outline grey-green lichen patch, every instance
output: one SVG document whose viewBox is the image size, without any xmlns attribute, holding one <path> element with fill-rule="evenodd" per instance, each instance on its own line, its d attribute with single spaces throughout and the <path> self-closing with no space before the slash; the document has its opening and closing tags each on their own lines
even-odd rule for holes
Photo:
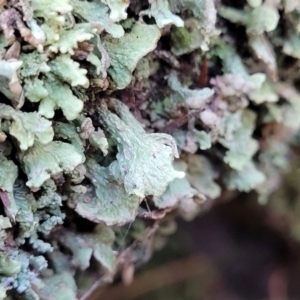
<svg viewBox="0 0 300 300">
<path fill-rule="evenodd" d="M 86 23 L 82 23 L 84 24 L 75 24 L 74 27 L 64 30 L 59 31 L 61 32 L 58 40 L 52 43 L 49 49 L 52 52 L 56 53 L 60 52 L 63 54 L 69 53 L 67 54 L 73 55 L 74 53 L 74 49 L 78 48 L 78 44 L 81 42 L 87 41 L 91 39 L 97 31 L 97 28 L 93 28 L 92 24 Z"/>
<path fill-rule="evenodd" d="M 44 86 L 44 82 L 41 80 L 37 78 L 31 79 L 27 78 L 29 79 L 25 79 L 24 83 L 25 95 L 28 100 L 32 102 L 39 102 L 44 98 L 45 98 L 49 95 L 48 91 Z"/>
<path fill-rule="evenodd" d="M 113 251 L 111 246 L 115 239 L 114 231 L 111 228 L 98 224 L 92 234 L 83 234 L 79 235 L 73 232 L 64 230 L 56 233 L 58 237 L 58 241 L 64 245 L 67 248 L 71 250 L 73 254 L 72 265 L 77 267 L 82 270 L 87 269 L 90 265 L 90 261 L 93 255 L 97 262 L 110 271 L 113 267 L 115 259 L 115 255 Z"/>
<path fill-rule="evenodd" d="M 57 1 L 52 1 L 46 0 L 42 1 L 34 0 L 32 2 L 32 8 L 34 16 L 41 17 L 47 20 L 48 18 L 50 19 L 51 18 L 56 19 L 59 23 L 59 16 L 68 13 L 72 11 L 72 7 L 69 2 L 68 0 L 65 0 L 61 2 Z"/>
<path fill-rule="evenodd" d="M 187 172 L 187 178 L 192 187 L 196 189 L 200 195 L 204 196 L 205 198 L 214 199 L 221 195 L 221 188 L 215 181 L 219 176 L 218 172 L 213 164 L 204 156 L 198 155 L 193 155 L 191 154 L 187 156 L 188 169 Z"/>
<path fill-rule="evenodd" d="M 78 0 L 70 0 L 70 4 L 72 5 L 73 9 L 73 14 L 84 21 L 88 22 L 92 24 L 95 24 L 103 28 L 110 34 L 115 38 L 121 38 L 124 34 L 124 30 L 121 25 L 115 23 L 109 16 L 108 11 L 108 7 L 102 3 L 96 2 L 95 1 L 91 2 L 84 1 Z"/>
<path fill-rule="evenodd" d="M 69 86 L 60 82 L 56 77 L 52 76 L 45 80 L 44 86 L 48 93 L 45 97 L 40 100 L 39 113 L 47 118 L 53 118 L 55 109 L 61 108 L 64 114 L 68 120 L 73 120 L 78 117 L 79 113 L 83 110 L 83 102 L 74 95 L 71 90 Z"/>
<path fill-rule="evenodd" d="M 275 29 L 278 23 L 279 19 L 279 15 L 277 10 L 271 5 L 266 3 L 258 6 L 252 9 L 247 12 L 239 10 L 224 6 L 219 8 L 218 12 L 222 17 L 226 18 L 232 22 L 236 22 L 245 25 L 249 34 L 259 35 L 260 34 L 271 31 Z"/>
<path fill-rule="evenodd" d="M 202 47 L 206 51 L 205 36 L 201 30 L 198 20 L 193 18 L 185 20 L 184 26 L 177 28 L 173 28 L 171 33 L 172 45 L 172 52 L 176 55 L 181 55 L 189 53 L 193 51 Z"/>
<path fill-rule="evenodd" d="M 114 39 L 107 37 L 104 42 L 104 47 L 107 51 L 111 59 L 111 64 L 108 72 L 114 81 L 118 89 L 123 89 L 130 83 L 133 70 L 134 70 L 139 60 L 146 54 L 155 49 L 158 40 L 160 36 L 160 30 L 154 25 L 147 25 L 138 21 L 133 27 L 129 33 L 127 33 L 119 39 Z"/>
<path fill-rule="evenodd" d="M 198 195 L 198 191 L 191 186 L 188 180 L 184 177 L 185 178 L 178 178 L 174 180 L 168 185 L 167 189 L 164 194 L 158 197 L 154 197 L 153 200 L 155 204 L 158 208 L 162 208 L 171 207 L 176 205 L 180 202 L 184 202 L 194 198 L 194 197 Z M 174 163 L 174 168 L 179 171 L 186 172 L 187 170 L 187 166 L 184 161 L 178 161 Z"/>
<path fill-rule="evenodd" d="M 160 208 L 172 207 L 173 206 L 178 207 L 186 219 L 191 219 L 196 216 L 198 210 L 197 206 L 208 198 L 214 199 L 221 195 L 221 189 L 219 185 L 213 181 L 219 176 L 209 161 L 204 156 L 189 154 L 191 155 L 186 156 L 184 160 L 179 160 L 174 163 L 175 169 L 185 172 L 187 175 L 183 178 L 176 179 L 169 184 L 167 189 L 164 194 L 158 197 L 154 197 L 153 200 L 156 206 Z"/>
<path fill-rule="evenodd" d="M 71 59 L 69 55 L 63 55 L 59 56 L 51 62 L 51 67 L 43 61 L 39 60 L 42 58 L 37 52 L 33 52 L 24 56 L 26 63 L 21 70 L 21 74 L 24 80 L 25 97 L 32 102 L 39 102 L 39 113 L 47 118 L 53 118 L 56 109 L 61 109 L 68 120 L 73 120 L 78 117 L 83 108 L 83 102 L 75 96 L 70 88 L 66 83 L 70 83 L 73 86 L 82 86 L 86 87 L 89 85 L 89 81 L 86 76 L 87 70 L 79 68 L 79 64 Z M 39 79 L 38 76 L 42 73 L 47 74 L 47 78 Z"/>
<path fill-rule="evenodd" d="M 239 127 L 235 129 L 230 139 L 220 139 L 221 144 L 227 148 L 226 154 L 224 160 L 230 167 L 237 170 L 241 170 L 247 164 L 258 149 L 258 145 L 256 140 L 251 137 L 254 129 L 255 121 L 255 115 L 250 111 L 245 110 L 242 116 L 240 116 L 240 123 Z"/>
<path fill-rule="evenodd" d="M 89 81 L 86 76 L 87 72 L 87 70 L 86 69 L 82 69 L 79 67 L 79 63 L 72 60 L 70 56 L 66 55 L 61 55 L 52 61 L 50 65 L 51 71 L 61 79 L 67 82 L 72 86 L 81 86 L 87 89 L 89 85 Z"/>
<path fill-rule="evenodd" d="M 13 104 L 19 103 L 19 99 L 22 95 L 22 87 L 19 81 L 18 77 L 18 73 L 17 73 L 20 68 L 23 62 L 15 59 L 11 59 L 9 60 L 0 60 L 0 90 L 5 96 L 11 100 Z"/>
<path fill-rule="evenodd" d="M 1 199 L 6 212 L 7 216 L 14 220 L 19 208 L 14 198 L 13 192 L 14 190 L 14 184 L 18 176 L 18 169 L 16 165 L 15 165 L 13 161 L 9 160 L 2 154 L 0 156 L 0 197 Z"/>
<path fill-rule="evenodd" d="M 261 60 L 265 64 L 266 68 L 266 72 L 275 80 L 277 76 L 277 65 L 275 55 L 272 44 L 269 41 L 266 33 L 273 31 L 277 27 L 279 20 L 279 14 L 276 8 L 273 7 L 272 4 L 261 2 L 251 6 L 253 7 L 246 11 L 238 10 L 234 8 L 223 6 L 219 7 L 218 11 L 221 16 L 225 18 L 234 23 L 238 23 L 246 26 L 246 30 L 249 37 L 249 45 L 259 60 Z"/>
<path fill-rule="evenodd" d="M 20 58 L 22 62 L 22 66 L 20 70 L 20 76 L 23 78 L 36 76 L 40 74 L 41 73 L 46 73 L 50 71 L 50 68 L 47 63 L 48 61 L 48 57 L 44 54 L 42 54 L 37 51 L 35 51 L 28 53 L 24 53 L 20 55 Z"/>
<path fill-rule="evenodd" d="M 28 298 L 23 299 L 43 299 L 56 300 L 54 299 L 61 300 L 76 300 L 78 299 L 76 295 L 77 293 L 77 288 L 76 283 L 71 273 L 66 272 L 58 274 L 46 279 L 42 280 L 35 280 L 32 285 L 34 292 L 32 291 L 31 295 L 28 295 Z"/>
<path fill-rule="evenodd" d="M 206 101 L 214 94 L 213 90 L 209 88 L 197 89 L 191 89 L 186 86 L 183 86 L 174 72 L 168 76 L 168 84 L 173 92 L 170 97 L 170 100 L 172 104 L 176 104 L 176 103 L 185 101 L 185 102 L 189 108 L 194 109 L 199 109 L 204 107 Z"/>
<path fill-rule="evenodd" d="M 0 158 L 1 162 L 0 173 L 0 186 L 1 190 L 12 193 L 13 191 L 13 187 L 14 183 L 17 178 L 18 174 L 18 169 L 16 165 L 11 161 L 7 159 L 4 155 L 1 155 Z"/>
<path fill-rule="evenodd" d="M 16 216 L 16 220 L 19 225 L 19 235 L 17 241 L 20 245 L 24 244 L 27 238 L 34 249 L 35 249 L 41 253 L 49 252 L 53 249 L 50 244 L 40 239 L 42 233 L 42 236 L 47 236 L 54 227 L 58 224 L 62 224 L 65 217 L 65 214 L 61 212 L 62 200 L 62 196 L 57 192 L 57 188 L 53 180 L 47 180 L 44 184 L 41 190 L 41 195 L 37 200 L 23 182 L 17 181 L 14 187 L 14 197 L 18 208 L 18 212 Z"/>
<path fill-rule="evenodd" d="M 285 40 L 283 48 L 283 52 L 288 55 L 295 58 L 300 59 L 300 56 L 298 51 L 296 50 L 299 49 L 300 41 L 300 39 L 298 35 L 295 34 L 291 36 L 286 40 Z"/>
<path fill-rule="evenodd" d="M 99 128 L 96 130 L 90 135 L 89 140 L 91 144 L 92 145 L 97 148 L 99 148 L 102 152 L 105 157 L 108 153 L 108 150 L 109 146 L 108 141 L 103 131 Z"/>
<path fill-rule="evenodd" d="M 171 8 L 173 11 L 178 13 L 180 11 L 191 10 L 194 16 L 195 17 L 200 20 L 200 24 L 203 29 L 207 34 L 211 33 L 214 29 L 216 22 L 217 17 L 215 5 L 214 1 L 204 0 L 195 1 L 191 0 L 177 0 L 173 1 L 169 1 Z"/>
<path fill-rule="evenodd" d="M 76 129 L 76 126 L 70 123 L 55 122 L 53 126 L 56 138 L 66 141 L 70 142 L 76 149 L 78 153 L 82 153 L 83 156 L 84 154 L 84 143 Z"/>
<path fill-rule="evenodd" d="M 46 145 L 43 145 L 37 142 L 35 143 L 33 147 L 22 153 L 20 153 L 19 158 L 21 160 L 24 170 L 27 175 L 28 179 L 26 185 L 32 189 L 36 189 L 40 188 L 43 183 L 52 176 L 57 175 L 63 172 L 69 173 L 75 169 L 79 165 L 83 163 L 85 159 L 83 155 L 79 152 L 76 149 L 73 145 L 57 141 L 53 141 Z"/>
<path fill-rule="evenodd" d="M 238 171 L 236 170 L 229 170 L 224 178 L 224 182 L 228 188 L 228 189 L 233 190 L 237 190 L 245 192 L 248 192 L 265 182 L 266 178 L 264 174 L 256 168 L 256 166 L 251 162 L 246 165 L 242 169 Z"/>
<path fill-rule="evenodd" d="M 173 13 L 172 12 L 170 8 L 169 1 L 167 0 L 154 0 L 150 2 L 151 4 L 150 9 L 147 11 L 143 12 L 143 14 L 146 13 L 154 18 L 158 27 L 162 28 L 168 25 L 173 24 L 178 27 L 182 27 L 184 26 L 184 22 L 180 17 Z"/>
<path fill-rule="evenodd" d="M 71 197 L 76 206 L 75 211 L 85 218 L 98 223 L 104 223 L 109 226 L 117 224 L 120 225 L 133 221 L 136 216 L 138 207 L 143 198 L 136 195 L 128 195 L 123 184 L 117 182 L 115 178 L 111 176 L 108 168 L 102 167 L 92 160 L 87 161 L 87 172 L 86 176 L 90 179 L 92 186 L 87 186 L 87 192 L 83 194 L 75 194 Z"/>
<path fill-rule="evenodd" d="M 18 140 L 19 144 L 21 150 L 26 150 L 33 145 L 35 140 L 43 144 L 46 144 L 52 141 L 54 134 L 51 121 L 50 121 L 40 116 L 37 112 L 31 113 L 24 113 L 9 106 L 4 104 L 0 104 L 0 115 L 1 125 L 4 131 L 5 131 Z"/>
<path fill-rule="evenodd" d="M 139 123 L 132 115 L 127 107 L 118 100 L 110 98 L 101 102 L 99 110 L 100 117 L 100 121 L 116 143 L 118 148 L 117 160 L 112 163 L 109 167 L 109 172 L 118 182 L 123 183 L 126 191 L 130 195 L 135 195 L 141 197 L 148 195 L 152 195 L 159 196 L 164 192 L 168 184 L 174 179 L 183 177 L 185 173 L 174 170 L 172 163 L 173 159 L 178 157 L 178 154 L 175 142 L 172 137 L 166 134 L 155 133 L 147 134 Z"/>
<path fill-rule="evenodd" d="M 13 259 L 14 258 L 2 252 L 0 254 L 0 274 L 2 275 L 11 276 L 16 274 L 19 273 L 21 268 L 20 263 Z"/>
<path fill-rule="evenodd" d="M 130 3 L 130 1 L 128 0 L 100 0 L 104 3 L 107 4 L 110 9 L 110 19 L 115 22 L 118 22 L 127 18 L 127 13 L 126 11 Z"/>
</svg>

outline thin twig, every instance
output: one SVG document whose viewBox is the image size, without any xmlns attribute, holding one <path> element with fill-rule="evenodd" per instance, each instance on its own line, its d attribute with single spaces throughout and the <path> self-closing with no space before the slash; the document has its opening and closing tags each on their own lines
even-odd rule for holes
<svg viewBox="0 0 300 300">
<path fill-rule="evenodd" d="M 126 286 L 121 283 L 116 286 L 103 291 L 95 292 L 90 299 L 89 297 L 87 300 L 105 299 L 114 300 L 131 300 L 168 285 L 172 285 L 203 274 L 207 271 L 208 260 L 204 256 L 198 255 L 194 255 L 187 258 L 168 263 L 159 267 L 143 273 L 136 277 L 132 285 Z"/>
</svg>

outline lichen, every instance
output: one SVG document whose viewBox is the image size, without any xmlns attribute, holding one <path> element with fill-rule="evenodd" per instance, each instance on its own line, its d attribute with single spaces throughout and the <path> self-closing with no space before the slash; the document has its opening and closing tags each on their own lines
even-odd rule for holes
<svg viewBox="0 0 300 300">
<path fill-rule="evenodd" d="M 142 1 L 108 0 L 7 0 L 0 3 L 0 198 L 2 205 L 0 220 L 0 299 L 10 296 L 20 299 L 78 299 L 82 289 L 79 277 L 86 276 L 90 285 L 96 280 L 108 282 L 123 269 L 125 260 L 131 269 L 148 259 L 154 242 L 153 235 L 174 231 L 177 215 L 188 221 L 196 217 L 206 201 L 208 207 L 230 190 L 237 192 L 257 192 L 260 203 L 265 204 L 278 185 L 281 174 L 289 169 L 294 146 L 299 144 L 300 115 L 299 70 L 300 21 L 299 16 L 299 0 L 271 1 L 249 0 L 236 4 L 232 1 L 190 0 L 148 0 Z"/>
</svg>

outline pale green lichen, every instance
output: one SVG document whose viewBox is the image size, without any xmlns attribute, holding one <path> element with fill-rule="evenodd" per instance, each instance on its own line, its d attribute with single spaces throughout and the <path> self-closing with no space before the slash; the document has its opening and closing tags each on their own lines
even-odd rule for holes
<svg viewBox="0 0 300 300">
<path fill-rule="evenodd" d="M 19 70 L 22 65 L 22 61 L 21 61 L 13 59 L 7 61 L 3 60 L 0 60 L 0 91 L 15 104 L 18 106 L 19 98 L 21 97 L 22 93 L 22 87 L 19 81 L 18 74 L 17 76 L 17 71 Z"/>
<path fill-rule="evenodd" d="M 118 22 L 122 20 L 127 18 L 127 14 L 126 11 L 130 3 L 130 1 L 128 0 L 100 0 L 104 3 L 107 4 L 110 9 L 110 19 L 115 22 Z"/>
<path fill-rule="evenodd" d="M 148 12 L 149 15 L 154 17 L 156 23 L 159 28 L 162 28 L 168 25 L 173 24 L 178 27 L 182 27 L 184 26 L 184 22 L 180 17 L 176 15 L 171 12 L 170 7 L 168 0 L 154 0 L 150 1 L 150 5 L 151 3 L 150 9 Z"/>
<path fill-rule="evenodd" d="M 149 195 L 159 196 L 164 192 L 169 182 L 176 178 L 180 178 L 184 176 L 183 172 L 175 171 L 172 166 L 172 160 L 178 156 L 175 142 L 172 137 L 166 134 L 155 133 L 151 134 L 146 133 L 136 119 L 132 116 L 127 107 L 118 100 L 110 98 L 109 100 L 101 102 L 99 111 L 100 115 L 100 120 L 117 144 L 118 149 L 117 160 L 108 167 L 111 174 L 118 182 L 123 183 L 126 191 L 130 195 L 136 195 L 142 197 Z"/>
<path fill-rule="evenodd" d="M 67 272 L 63 272 L 63 273 L 55 275 L 50 278 L 47 278 L 43 280 L 35 280 L 32 285 L 34 289 L 28 299 L 35 299 L 32 297 L 37 297 L 36 299 L 40 299 L 59 300 L 76 300 L 78 299 L 76 295 L 77 289 L 76 283 L 72 275 Z"/>
<path fill-rule="evenodd" d="M 55 136 L 60 139 L 70 142 L 76 149 L 78 153 L 82 153 L 83 156 L 84 154 L 84 146 L 83 142 L 78 133 L 75 126 L 72 124 L 59 122 L 55 122 L 53 128 L 54 128 Z"/>
<path fill-rule="evenodd" d="M 284 43 L 283 52 L 290 56 L 294 57 L 295 58 L 300 59 L 300 55 L 298 50 L 300 45 L 300 40 L 299 36 L 295 35 L 293 35 L 287 39 Z"/>
<path fill-rule="evenodd" d="M 39 109 L 39 113 L 47 118 L 53 118 L 55 109 L 61 108 L 64 114 L 68 120 L 72 120 L 76 119 L 83 108 L 83 102 L 73 94 L 69 86 L 63 83 L 54 76 L 50 76 L 50 78 L 47 78 L 44 82 L 44 88 L 47 90 L 48 94 L 44 93 L 45 97 L 43 97 L 40 101 Z"/>
<path fill-rule="evenodd" d="M 2 191 L 5 191 L 11 193 L 13 192 L 13 187 L 14 183 L 18 176 L 18 169 L 16 165 L 11 161 L 6 158 L 5 156 L 1 155 L 0 158 L 1 162 L 0 173 L 0 187 Z"/>
<path fill-rule="evenodd" d="M 271 82 L 270 82 L 266 80 L 261 86 L 259 89 L 255 90 L 249 94 L 249 98 L 256 103 L 259 104 L 266 102 L 277 102 L 279 99 L 279 97 L 274 88 Z"/>
<path fill-rule="evenodd" d="M 105 156 L 108 154 L 108 150 L 109 146 L 108 141 L 103 131 L 104 130 L 98 129 L 92 133 L 89 138 L 90 143 L 94 146 L 98 148 L 102 151 L 104 156 Z"/>
<path fill-rule="evenodd" d="M 38 51 L 33 51 L 33 52 L 21 54 L 22 66 L 20 72 L 21 77 L 25 78 L 26 77 L 36 76 L 40 74 L 41 73 L 46 73 L 50 71 L 50 68 L 47 63 L 48 59 L 46 55 L 41 55 L 43 54 L 38 53 Z"/>
<path fill-rule="evenodd" d="M 121 25 L 117 24 L 109 17 L 108 12 L 108 7 L 102 3 L 96 2 L 90 2 L 78 0 L 69 0 L 73 8 L 73 14 L 84 21 L 94 24 L 98 24 L 106 30 L 110 34 L 115 38 L 121 38 L 124 34 L 124 30 Z"/>
<path fill-rule="evenodd" d="M 32 6 L 33 12 L 35 16 L 44 18 L 46 20 L 49 18 L 53 18 L 58 19 L 59 15 L 63 15 L 72 11 L 72 7 L 69 0 L 60 1 L 56 0 L 53 1 L 49 0 L 32 0 Z"/>
<path fill-rule="evenodd" d="M 59 40 L 53 42 L 49 48 L 49 50 L 56 53 L 59 52 L 64 53 L 62 54 L 68 53 L 72 55 L 74 54 L 74 49 L 78 48 L 78 43 L 89 40 L 94 36 L 93 31 L 96 32 L 97 30 L 96 28 L 93 30 L 92 26 L 88 24 L 76 24 L 73 28 L 66 30 L 61 30 Z M 60 58 L 61 56 L 57 57 Z"/>
<path fill-rule="evenodd" d="M 164 194 L 158 197 L 154 197 L 153 200 L 154 204 L 159 208 L 173 207 L 182 203 L 183 207 L 185 202 L 196 197 L 202 198 L 204 195 L 199 194 L 197 190 L 193 188 L 187 178 L 177 178 L 168 185 L 167 189 Z M 188 168 L 187 164 L 183 161 L 178 161 L 174 163 L 174 168 L 179 171 L 186 172 Z"/>
<path fill-rule="evenodd" d="M 221 188 L 214 180 L 218 177 L 218 173 L 215 168 L 205 156 L 197 155 L 187 155 L 187 161 L 188 165 L 187 178 L 192 187 L 196 189 L 198 193 L 207 198 L 214 199 L 220 196 L 221 192 Z"/>
<path fill-rule="evenodd" d="M 57 175 L 62 172 L 70 173 L 72 171 L 79 165 L 83 163 L 85 159 L 83 155 L 77 151 L 74 146 L 63 142 L 53 141 L 46 145 L 43 145 L 37 142 L 29 149 L 23 153 L 20 153 L 19 158 L 22 162 L 25 173 L 27 174 L 28 180 L 26 184 L 29 187 L 33 189 L 37 189 L 47 180 L 52 176 Z"/>
<path fill-rule="evenodd" d="M 105 82 L 105 80 L 107 76 L 107 70 L 109 67 L 111 62 L 110 58 L 101 41 L 99 36 L 97 34 L 92 40 L 91 38 L 91 43 L 93 46 L 93 52 L 89 53 L 89 54 L 86 59 L 89 62 L 95 67 L 95 76 L 93 73 L 93 77 L 95 77 L 99 79 L 99 74 L 101 79 Z"/>
<path fill-rule="evenodd" d="M 42 80 L 35 78 L 33 79 L 26 79 L 24 84 L 25 94 L 26 98 L 32 102 L 39 102 L 44 98 L 45 98 L 49 95 L 48 90 L 44 87 L 44 83 Z"/>
<path fill-rule="evenodd" d="M 111 176 L 108 168 L 102 167 L 92 160 L 87 161 L 87 172 L 86 176 L 90 179 L 92 186 L 87 186 L 87 192 L 83 194 L 74 194 L 73 199 L 76 206 L 75 210 L 82 216 L 94 222 L 98 223 L 103 222 L 109 226 L 117 224 L 121 225 L 134 220 L 136 216 L 138 207 L 143 198 L 136 195 L 128 195 L 122 183 L 119 183 Z"/>
<path fill-rule="evenodd" d="M 172 93 L 170 99 L 174 104 L 176 103 L 185 101 L 189 108 L 194 109 L 198 109 L 202 108 L 205 104 L 206 100 L 211 97 L 214 93 L 213 89 L 208 88 L 198 89 L 190 89 L 187 87 L 182 85 L 179 80 L 175 73 L 173 73 L 168 76 L 168 83 L 170 87 L 175 93 Z"/>
<path fill-rule="evenodd" d="M 111 246 L 114 241 L 115 237 L 114 232 L 112 229 L 102 225 L 97 225 L 93 233 L 89 234 L 85 234 L 79 235 L 69 231 L 63 231 L 58 233 L 58 241 L 64 245 L 64 246 L 72 251 L 73 254 L 72 265 L 78 267 L 82 270 L 87 269 L 90 265 L 90 261 L 93 256 L 96 260 L 99 263 L 108 270 L 112 270 L 115 259 L 115 256 Z"/>
<path fill-rule="evenodd" d="M 257 35 L 261 34 L 265 32 L 273 31 L 276 27 L 278 23 L 279 19 L 279 15 L 277 10 L 270 5 L 264 4 L 253 9 L 248 13 L 243 11 L 228 7 L 220 7 L 217 12 L 223 17 L 235 23 L 240 23 L 246 26 L 247 30 L 247 33 Z"/>
<path fill-rule="evenodd" d="M 54 133 L 52 127 L 52 123 L 39 115 L 36 112 L 32 113 L 22 113 L 21 111 L 15 110 L 11 107 L 4 104 L 0 104 L 0 118 L 3 130 L 8 132 L 12 136 L 18 140 L 21 150 L 26 150 L 33 145 L 35 140 L 43 144 L 46 144 L 53 140 Z"/>
<path fill-rule="evenodd" d="M 2 252 L 0 254 L 0 273 L 1 275 L 12 276 L 20 272 L 21 268 L 20 262 L 17 261 L 13 259 L 14 258 Z"/>
<path fill-rule="evenodd" d="M 268 40 L 265 35 L 261 35 L 257 36 L 253 35 L 249 38 L 249 44 L 255 54 L 259 60 L 263 62 L 265 66 L 266 72 L 268 74 L 274 79 L 276 79 L 277 75 L 277 64 L 275 56 L 275 51 L 274 51 L 272 46 Z"/>
<path fill-rule="evenodd" d="M 237 190 L 245 192 L 248 192 L 257 187 L 265 181 L 266 179 L 265 175 L 260 171 L 257 169 L 255 165 L 251 162 L 244 166 L 244 168 L 238 171 L 236 170 L 231 170 L 227 172 L 226 177 L 224 177 L 224 182 L 228 188 L 228 189 L 233 190 Z"/>
<path fill-rule="evenodd" d="M 252 136 L 255 124 L 255 115 L 253 112 L 245 110 L 243 114 L 240 118 L 240 122 L 239 127 L 234 130 L 230 139 L 223 138 L 219 139 L 220 143 L 224 146 L 229 149 L 226 153 L 224 160 L 228 165 L 234 169 L 239 170 L 243 169 L 248 163 L 251 159 L 258 149 L 258 142 L 251 137 Z"/>
<path fill-rule="evenodd" d="M 172 10 L 177 13 L 182 10 L 191 10 L 193 13 L 194 17 L 195 17 L 200 20 L 200 24 L 204 31 L 208 34 L 214 30 L 216 22 L 217 17 L 215 5 L 214 1 L 206 0 L 192 1 L 194 0 L 176 0 L 174 1 L 169 1 Z"/>
<path fill-rule="evenodd" d="M 62 205 L 62 196 L 56 192 L 56 186 L 52 180 L 49 180 L 44 183 L 42 190 L 42 195 L 36 200 L 33 195 L 23 182 L 19 181 L 14 185 L 14 197 L 18 208 L 18 212 L 16 216 L 16 220 L 19 224 L 20 228 L 18 239 L 18 244 L 24 244 L 26 238 L 28 239 L 30 244 L 41 253 L 49 252 L 53 249 L 50 244 L 43 241 L 38 237 L 38 232 L 41 238 L 41 234 L 48 235 L 53 228 L 58 224 L 62 224 L 65 215 L 59 210 Z"/>
<path fill-rule="evenodd" d="M 206 150 L 211 148 L 212 144 L 211 137 L 208 133 L 202 130 L 203 131 L 199 131 L 195 130 L 194 131 L 196 138 L 196 140 L 199 144 L 199 148 L 202 150 Z"/>
<path fill-rule="evenodd" d="M 119 39 L 105 38 L 103 45 L 109 55 L 111 60 L 111 64 L 108 72 L 114 81 L 118 89 L 123 89 L 130 83 L 133 70 L 134 70 L 139 60 L 145 55 L 154 49 L 160 36 L 160 30 L 154 25 L 148 25 L 138 22 L 133 27 L 129 33 L 127 33 Z M 134 48 L 131 47 L 134 43 Z"/>
<path fill-rule="evenodd" d="M 71 59 L 71 57 L 67 55 L 61 55 L 52 61 L 50 65 L 51 71 L 61 79 L 67 82 L 72 86 L 81 86 L 87 89 L 89 85 L 89 81 L 87 77 L 86 78 L 87 71 L 86 69 L 82 69 L 79 67 L 79 63 L 78 63 Z"/>
<path fill-rule="evenodd" d="M 18 170 L 17 166 L 12 162 L 14 161 L 9 160 L 3 155 L 1 153 L 0 158 L 0 190 L 1 192 L 0 197 L 1 199 L 7 215 L 13 220 L 15 220 L 15 217 L 19 209 L 19 208 L 14 198 L 13 192 L 14 190 L 14 184 L 18 176 Z"/>
</svg>

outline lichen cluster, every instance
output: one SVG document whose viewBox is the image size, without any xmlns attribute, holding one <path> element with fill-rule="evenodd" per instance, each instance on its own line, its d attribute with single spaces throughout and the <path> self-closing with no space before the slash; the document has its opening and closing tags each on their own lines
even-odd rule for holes
<svg viewBox="0 0 300 300">
<path fill-rule="evenodd" d="M 213 201 L 226 189 L 244 192 L 255 190 L 261 202 L 266 203 L 270 194 L 277 188 L 281 173 L 289 167 L 290 144 L 297 141 L 296 135 L 300 126 L 300 95 L 298 91 L 300 50 L 300 0 L 271 0 L 225 1 L 199 0 L 58 0 L 0 0 L 0 196 L 2 204 L 0 219 L 0 299 L 77 299 L 100 277 L 110 282 L 116 274 L 147 260 L 152 249 L 163 244 L 164 237 L 174 231 L 174 218 L 177 214 L 189 221 L 200 212 L 202 203 Z"/>
</svg>

